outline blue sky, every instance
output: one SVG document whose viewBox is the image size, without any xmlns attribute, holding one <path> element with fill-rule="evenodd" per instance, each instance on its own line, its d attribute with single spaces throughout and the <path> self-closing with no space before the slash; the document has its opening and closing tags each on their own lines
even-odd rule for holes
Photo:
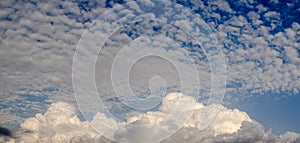
<svg viewBox="0 0 300 143">
<path fill-rule="evenodd" d="M 87 29 L 91 30 L 100 23 L 100 27 L 95 28 L 106 35 L 98 38 L 98 42 L 105 42 L 102 52 L 104 56 L 97 61 L 96 73 L 97 90 L 101 91 L 100 96 L 107 105 L 109 110 L 117 114 L 130 113 L 130 109 L 119 103 L 120 99 L 113 96 L 111 88 L 109 70 L 104 70 L 103 66 L 110 68 L 110 64 L 117 54 L 114 49 L 125 45 L 130 41 L 138 41 L 140 36 L 153 34 L 154 38 L 147 42 L 142 46 L 164 46 L 163 39 L 154 37 L 161 34 L 179 43 L 180 47 L 194 59 L 200 74 L 201 84 L 199 102 L 205 102 L 209 98 L 211 78 L 208 59 L 210 53 L 207 51 L 210 44 L 204 46 L 188 40 L 184 32 L 193 29 L 186 34 L 199 34 L 199 39 L 205 41 L 203 35 L 212 34 L 217 40 L 222 50 L 226 67 L 227 82 L 223 105 L 229 108 L 236 108 L 247 113 L 253 119 L 263 125 L 266 130 L 270 128 L 277 134 L 283 134 L 289 131 L 300 133 L 300 79 L 300 2 L 296 0 L 273 0 L 269 1 L 259 0 L 214 0 L 210 1 L 186 0 L 172 0 L 175 13 L 167 13 L 157 8 L 166 8 L 167 3 L 159 5 L 160 1 L 152 0 L 139 1 L 117 12 L 116 7 L 129 1 L 120 0 L 80 1 L 61 1 L 57 2 L 45 1 L 0 1 L 0 126 L 8 126 L 17 129 L 24 121 L 38 113 L 45 113 L 52 103 L 65 102 L 78 108 L 75 98 L 72 80 L 72 73 L 74 54 L 78 49 L 79 41 L 92 42 L 97 40 L 83 38 L 84 33 Z M 124 27 L 114 34 L 108 33 L 114 30 L 114 22 L 118 23 L 122 18 L 129 19 L 136 13 L 143 13 L 146 18 L 167 19 L 167 23 L 148 21 L 138 22 Z M 160 62 L 154 66 L 145 60 L 136 71 L 146 72 L 145 77 L 161 72 L 168 73 L 167 65 Z M 173 77 L 178 75 L 166 74 L 166 81 L 171 84 L 167 87 L 178 92 L 178 79 Z M 172 58 L 185 62 L 185 60 L 177 48 L 169 48 L 168 54 L 178 54 Z M 134 91 L 143 93 L 145 84 L 149 84 L 148 79 L 143 82 L 137 82 Z M 143 78 L 143 74 L 133 72 L 136 79 Z M 85 56 L 89 54 L 95 49 L 80 52 Z M 107 19 L 111 20 L 109 24 L 105 23 Z M 243 128 L 247 131 L 248 127 L 246 124 Z M 166 27 L 171 23 L 174 27 Z M 210 30 L 205 29 L 206 23 Z M 157 69 L 151 70 L 152 67 L 158 67 Z M 183 28 L 181 32 L 178 27 Z M 252 126 L 259 128 L 256 124 Z M 128 115 L 135 115 L 135 112 Z"/>
<path fill-rule="evenodd" d="M 285 132 L 286 131 L 290 131 L 299 132 L 300 126 L 299 120 L 300 120 L 299 110 L 300 108 L 299 101 L 300 103 L 300 98 L 299 94 L 291 96 L 283 97 L 278 98 L 276 94 L 275 95 L 273 94 L 267 93 L 264 95 L 257 95 L 255 96 L 235 104 L 236 105 L 230 105 L 230 107 L 235 107 L 247 112 L 250 116 L 264 125 L 267 130 L 271 129 L 276 133 L 280 134 Z"/>
</svg>

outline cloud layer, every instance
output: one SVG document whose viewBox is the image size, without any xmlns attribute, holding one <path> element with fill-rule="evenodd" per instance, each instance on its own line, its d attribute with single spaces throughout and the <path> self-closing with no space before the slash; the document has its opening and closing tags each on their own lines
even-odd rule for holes
<svg viewBox="0 0 300 143">
<path fill-rule="evenodd" d="M 27 119 L 21 124 L 21 128 L 18 132 L 18 138 L 9 140 L 9 142 L 30 142 L 34 143 L 41 142 L 48 142 L 63 143 L 70 142 L 74 143 L 85 142 L 113 142 L 108 139 L 97 132 L 92 128 L 96 126 L 101 127 L 102 131 L 106 131 L 105 135 L 109 135 L 122 142 L 135 142 L 146 141 L 147 137 L 151 137 L 155 134 L 155 130 L 164 130 L 167 132 L 171 130 L 172 122 L 172 118 L 167 122 L 163 123 L 162 120 L 164 120 L 176 106 L 179 97 L 185 100 L 187 104 L 194 101 L 190 96 L 186 96 L 179 93 L 172 93 L 163 98 L 159 111 L 151 111 L 128 118 L 127 122 L 118 122 L 112 118 L 110 118 L 101 113 L 97 113 L 92 121 L 80 121 L 76 114 L 75 108 L 71 105 L 63 102 L 53 103 L 47 111 L 43 114 L 38 114 L 31 118 Z M 211 107 L 206 107 L 200 103 L 196 103 L 193 107 L 194 113 L 186 123 L 182 125 L 180 130 L 170 137 L 160 141 L 161 143 L 182 142 L 189 142 L 193 143 L 200 142 L 208 143 L 215 142 L 254 142 L 258 143 L 263 142 L 276 142 L 280 143 L 285 142 L 298 142 L 300 138 L 300 135 L 292 132 L 288 132 L 282 135 L 276 135 L 269 131 L 265 132 L 263 127 L 258 123 L 250 118 L 245 112 L 240 111 L 237 109 L 229 109 L 221 105 L 211 105 L 219 108 L 219 113 L 211 124 L 205 130 L 199 130 L 199 123 L 201 123 L 201 116 L 205 108 L 213 108 Z M 150 123 L 155 124 L 155 129 L 148 130 L 146 129 L 135 130 L 129 125 L 137 124 L 141 125 Z M 192 109 L 189 106 L 179 108 L 180 111 L 187 111 Z M 5 138 L 0 138 L 3 142 Z"/>
<path fill-rule="evenodd" d="M 27 118 L 46 111 L 49 104 L 60 101 L 64 101 L 75 105 L 71 81 L 71 75 L 72 61 L 76 46 L 82 34 L 92 22 L 105 11 L 116 7 L 118 4 L 111 1 L 62 1 L 50 2 L 20 1 L 10 0 L 8 1 L 0 1 L 0 93 L 0 108 L 0 124 L 16 126 Z M 191 9 L 211 27 L 220 43 L 222 43 L 228 71 L 227 93 L 225 99 L 230 102 L 236 102 L 252 93 L 263 94 L 268 92 L 285 93 L 293 95 L 299 93 L 300 81 L 300 71 L 299 44 L 300 40 L 299 9 L 299 2 L 295 0 L 288 3 L 274 0 L 268 2 L 252 1 L 229 1 L 221 0 L 207 1 L 192 0 L 188 1 L 177 1 L 177 3 Z M 108 41 L 108 47 L 113 45 L 125 39 L 129 39 L 142 33 L 135 31 L 131 37 L 129 33 L 124 33 L 118 41 Z M 177 17 L 180 24 L 191 23 L 185 18 L 185 13 L 178 13 Z M 199 58 L 198 64 L 203 67 L 204 71 L 208 69 L 207 59 Z M 193 47 L 194 55 L 201 57 L 199 47 Z M 103 94 L 104 100 L 112 102 L 117 99 Z M 178 32 L 171 32 L 170 36 L 178 39 L 182 38 Z M 111 110 L 126 110 L 116 105 Z M 209 73 L 204 72 L 204 80 L 209 77 Z M 151 0 L 144 2 L 151 5 Z M 149 12 L 148 16 L 156 15 Z M 126 1 L 119 1 L 119 5 Z M 141 9 L 137 4 L 136 9 Z M 204 86 L 209 85 L 209 80 Z M 127 9 L 127 13 L 133 12 Z M 183 40 L 182 44 L 188 44 Z"/>
</svg>

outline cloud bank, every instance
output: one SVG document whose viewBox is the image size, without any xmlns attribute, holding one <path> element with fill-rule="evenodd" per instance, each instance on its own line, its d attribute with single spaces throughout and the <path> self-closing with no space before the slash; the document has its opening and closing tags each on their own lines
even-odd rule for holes
<svg viewBox="0 0 300 143">
<path fill-rule="evenodd" d="M 101 113 L 97 113 L 92 121 L 81 121 L 76 114 L 75 108 L 71 105 L 63 102 L 53 103 L 47 111 L 43 114 L 37 114 L 33 117 L 27 119 L 21 124 L 21 128 L 18 132 L 17 139 L 6 140 L 11 143 L 16 142 L 25 143 L 29 142 L 34 143 L 42 142 L 49 143 L 62 143 L 101 142 L 114 142 L 103 136 L 93 129 L 91 125 L 96 125 L 101 126 L 101 129 L 106 130 L 112 136 L 123 142 L 139 142 L 154 134 L 155 130 L 150 130 L 153 132 L 142 132 L 148 130 L 138 130 L 132 131 L 129 124 L 142 124 L 149 123 L 156 124 L 156 130 L 163 130 L 172 125 L 171 119 L 169 124 L 162 124 L 162 120 L 168 116 L 178 101 L 178 97 L 190 102 L 194 100 L 192 97 L 183 95 L 180 93 L 170 93 L 164 98 L 158 111 L 153 111 L 129 117 L 126 122 L 119 122 Z M 184 142 L 194 143 L 199 142 L 207 143 L 218 142 L 249 142 L 258 143 L 269 142 L 280 143 L 284 142 L 291 143 L 296 143 L 300 141 L 300 135 L 292 132 L 288 132 L 282 135 L 276 135 L 271 132 L 273 131 L 264 131 L 264 128 L 258 123 L 250 118 L 246 113 L 236 109 L 229 109 L 221 105 L 209 105 L 212 106 L 216 106 L 219 108 L 219 112 L 214 121 L 204 130 L 199 130 L 198 126 L 201 121 L 201 114 L 205 108 L 212 108 L 210 107 L 205 107 L 202 103 L 198 103 L 193 107 L 194 112 L 188 121 L 182 125 L 180 130 L 170 137 L 160 141 L 161 143 Z M 192 109 L 188 106 L 179 108 L 182 111 L 186 111 Z M 0 138 L 4 142 L 4 137 Z"/>
</svg>

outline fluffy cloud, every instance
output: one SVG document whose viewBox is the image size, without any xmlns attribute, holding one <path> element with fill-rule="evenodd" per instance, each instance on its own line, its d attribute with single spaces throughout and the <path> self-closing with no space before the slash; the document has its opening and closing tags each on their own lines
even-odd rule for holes
<svg viewBox="0 0 300 143">
<path fill-rule="evenodd" d="M 166 132 L 170 131 L 169 129 L 163 127 L 169 127 L 173 125 L 171 122 L 164 123 L 162 122 L 170 113 L 178 101 L 178 97 L 184 99 L 185 103 L 189 104 L 194 101 L 192 97 L 186 96 L 179 93 L 172 93 L 163 98 L 159 111 L 153 111 L 134 116 L 127 120 L 127 122 L 120 122 L 108 117 L 101 113 L 97 113 L 92 121 L 80 121 L 76 115 L 76 111 L 74 107 L 64 102 L 53 103 L 47 111 L 43 114 L 38 114 L 34 117 L 28 119 L 21 124 L 21 128 L 18 132 L 18 139 L 10 139 L 9 142 L 30 142 L 34 143 L 39 142 L 49 142 L 63 143 L 70 142 L 74 143 L 79 142 L 112 142 L 93 129 L 92 126 L 100 126 L 102 130 L 109 131 L 109 135 L 113 136 L 119 140 L 124 142 L 145 141 L 144 139 L 155 134 L 155 130 L 152 129 L 150 133 L 143 129 L 133 131 L 129 124 L 139 123 L 140 125 L 150 123 L 156 124 L 156 130 L 160 130 L 167 129 Z M 189 142 L 193 143 L 200 142 L 208 143 L 215 142 L 279 142 L 295 142 L 299 141 L 299 134 L 288 132 L 282 135 L 277 136 L 270 131 L 265 132 L 263 127 L 258 123 L 253 120 L 244 112 L 240 111 L 237 109 L 229 109 L 221 105 L 215 105 L 205 106 L 201 103 L 197 103 L 192 108 L 188 106 L 182 107 L 178 110 L 183 111 L 194 109 L 194 113 L 186 123 L 182 127 L 180 130 L 170 137 L 161 141 L 162 143 L 175 142 Z M 219 109 L 219 113 L 210 125 L 202 131 L 198 127 L 201 120 L 201 115 L 206 108 L 213 108 L 209 106 L 217 107 Z"/>
</svg>

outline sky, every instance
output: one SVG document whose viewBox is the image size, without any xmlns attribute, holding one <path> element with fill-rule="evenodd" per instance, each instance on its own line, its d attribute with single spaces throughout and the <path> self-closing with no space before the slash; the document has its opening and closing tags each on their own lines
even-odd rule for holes
<svg viewBox="0 0 300 143">
<path fill-rule="evenodd" d="M 213 0 L 209 1 L 187 0 L 160 1 L 156 0 L 132 1 L 115 0 L 85 1 L 16 1 L 0 1 L 0 125 L 14 130 L 19 133 L 20 139 L 10 139 L 1 137 L 0 141 L 65 142 L 73 142 L 94 141 L 109 142 L 108 138 L 119 142 L 141 141 L 139 132 L 148 136 L 144 142 L 160 141 L 169 142 L 181 140 L 192 142 L 239 142 L 243 141 L 256 142 L 296 142 L 300 140 L 300 116 L 298 112 L 300 108 L 300 48 L 300 2 L 296 0 L 285 1 L 275 0 L 268 1 L 242 0 Z M 178 101 L 182 101 L 182 107 L 174 110 L 182 113 L 192 110 L 198 114 L 191 113 L 189 117 L 178 117 L 168 108 Z M 201 122 L 210 110 L 212 116 L 205 118 L 212 123 L 203 129 L 205 122 Z M 142 129 L 130 124 L 144 124 L 155 123 Z M 160 135 L 149 133 L 152 128 L 157 128 Z M 107 128 L 104 123 L 115 125 Z M 164 140 L 160 140 L 170 135 L 174 136 Z M 105 136 L 100 136 L 96 132 L 101 132 Z M 134 93 L 138 98 L 129 96 Z M 96 99 L 102 99 L 100 105 Z M 185 100 L 191 101 L 185 104 Z M 170 121 L 167 115 L 171 115 Z M 39 141 L 36 137 L 42 137 Z M 77 131 L 82 128 L 82 132 Z M 31 132 L 21 132 L 26 130 Z"/>
<path fill-rule="evenodd" d="M 273 130 L 273 132 L 278 133 L 282 133 L 288 130 L 296 132 L 299 132 L 299 118 L 300 118 L 296 109 L 299 109 L 299 95 L 284 98 L 276 99 L 270 95 L 266 95 L 268 96 L 263 96 L 253 99 L 256 101 L 248 102 L 241 102 L 231 106 L 235 107 L 247 112 L 251 117 L 256 117 L 254 118 L 265 126 L 265 128 L 269 128 Z"/>
</svg>

